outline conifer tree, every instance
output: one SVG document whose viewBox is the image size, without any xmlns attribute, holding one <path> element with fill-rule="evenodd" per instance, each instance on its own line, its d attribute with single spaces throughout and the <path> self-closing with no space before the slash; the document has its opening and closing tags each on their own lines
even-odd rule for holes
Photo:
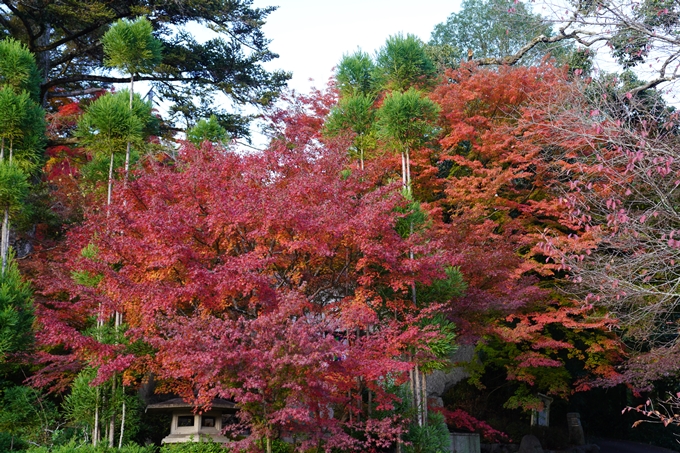
<svg viewBox="0 0 680 453">
<path fill-rule="evenodd" d="M 44 120 L 42 110 L 37 103 L 37 98 L 39 89 L 36 84 L 39 80 L 37 76 L 38 72 L 34 58 L 26 48 L 15 40 L 9 39 L 0 42 L 0 207 L 3 211 L 2 228 L 0 235 L 0 252 L 2 263 L 0 274 L 4 275 L 8 267 L 9 247 L 10 213 L 18 211 L 28 190 L 27 177 L 36 166 L 44 144 Z"/>
<path fill-rule="evenodd" d="M 129 110 L 133 109 L 134 82 L 135 76 L 141 73 L 152 73 L 154 69 L 161 61 L 161 51 L 162 45 L 160 41 L 154 37 L 152 24 L 147 19 L 142 17 L 134 21 L 125 20 L 121 19 L 112 26 L 103 37 L 102 41 L 105 55 L 105 65 L 116 68 L 130 75 L 129 96 Z M 125 166 L 125 174 L 126 180 L 129 170 L 131 141 L 129 139 L 126 145 Z"/>
</svg>

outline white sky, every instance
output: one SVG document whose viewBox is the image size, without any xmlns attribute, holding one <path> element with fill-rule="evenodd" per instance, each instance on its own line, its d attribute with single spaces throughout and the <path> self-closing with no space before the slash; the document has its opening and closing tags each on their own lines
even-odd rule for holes
<svg viewBox="0 0 680 453">
<path fill-rule="evenodd" d="M 332 73 L 332 69 L 341 59 L 344 54 L 352 53 L 359 48 L 371 55 L 383 45 L 388 37 L 400 32 L 413 34 L 428 42 L 435 25 L 445 21 L 450 14 L 459 11 L 461 0 L 254 0 L 253 6 L 261 8 L 278 4 L 279 9 L 271 13 L 263 29 L 266 37 L 271 40 L 270 49 L 280 57 L 265 65 L 266 70 L 280 69 L 294 73 L 289 86 L 297 91 L 305 93 L 313 86 L 323 89 Z"/>
</svg>

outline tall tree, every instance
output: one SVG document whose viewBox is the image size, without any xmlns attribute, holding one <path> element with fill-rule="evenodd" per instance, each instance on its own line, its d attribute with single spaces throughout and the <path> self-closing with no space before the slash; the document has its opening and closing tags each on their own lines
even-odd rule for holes
<svg viewBox="0 0 680 453">
<path fill-rule="evenodd" d="M 154 69 L 161 61 L 161 42 L 153 36 L 153 26 L 146 18 L 139 18 L 133 22 L 124 20 L 120 20 L 111 26 L 102 39 L 105 57 L 104 62 L 106 66 L 113 67 L 124 71 L 130 76 L 129 93 L 129 109 L 133 111 L 134 78 L 142 73 L 153 73 Z M 127 179 L 129 170 L 131 141 L 129 139 L 126 145 L 125 164 L 125 178 Z"/>
<path fill-rule="evenodd" d="M 170 1 L 155 2 L 126 0 L 111 2 L 90 2 L 85 4 L 74 0 L 58 3 L 47 1 L 4 0 L 0 6 L 0 35 L 12 36 L 20 40 L 39 57 L 42 80 L 40 90 L 41 96 L 62 96 L 87 92 L 104 84 L 128 82 L 124 76 L 103 73 L 104 55 L 101 39 L 110 25 L 121 19 L 133 19 L 145 15 L 153 25 L 156 37 L 162 41 L 165 51 L 158 72 L 139 78 L 153 83 L 156 93 L 175 106 L 172 111 L 192 121 L 216 114 L 222 126 L 237 136 L 247 135 L 247 126 L 239 112 L 228 112 L 209 102 L 202 104 L 194 99 L 210 99 L 215 92 L 222 92 L 238 104 L 268 105 L 285 84 L 290 75 L 281 71 L 267 72 L 261 64 L 278 57 L 268 49 L 269 41 L 263 36 L 262 27 L 273 8 L 253 8 L 253 0 L 220 1 L 207 4 Z M 200 44 L 189 31 L 196 24 L 206 26 L 218 34 L 216 38 Z"/>
<path fill-rule="evenodd" d="M 108 163 L 108 181 L 107 202 L 111 203 L 113 184 L 115 160 L 115 155 L 125 155 L 124 162 L 127 163 L 129 159 L 127 143 L 133 144 L 139 147 L 143 145 L 143 141 L 148 135 L 150 126 L 153 121 L 151 114 L 151 105 L 147 102 L 142 101 L 139 95 L 133 97 L 132 109 L 129 103 L 130 95 L 126 90 L 113 94 L 107 94 L 98 98 L 88 106 L 85 113 L 79 121 L 76 133 L 84 145 L 93 151 L 94 157 L 93 163 L 104 161 Z"/>
<path fill-rule="evenodd" d="M 403 92 L 411 88 L 424 88 L 432 85 L 436 76 L 436 69 L 433 62 L 426 51 L 425 45 L 420 39 L 413 35 L 406 35 L 398 34 L 388 38 L 385 45 L 376 53 L 374 78 L 381 88 Z"/>
<path fill-rule="evenodd" d="M 553 141 L 573 144 L 573 151 L 561 157 L 570 163 L 571 182 L 563 191 L 563 205 L 568 216 L 562 223 L 571 225 L 575 232 L 567 238 L 557 236 L 551 231 L 546 231 L 546 250 L 570 277 L 570 289 L 574 295 L 611 313 L 618 320 L 616 331 L 631 350 L 631 360 L 620 380 L 642 386 L 667 375 L 678 375 L 677 358 L 680 351 L 680 338 L 677 333 L 678 311 L 676 263 L 679 259 L 677 233 L 680 227 L 678 211 L 678 167 L 676 150 L 678 145 L 678 114 L 651 90 L 632 94 L 646 82 L 629 83 L 626 79 L 604 77 L 589 83 L 588 87 L 575 86 L 567 100 L 572 107 L 568 110 L 556 106 L 552 122 L 545 126 Z"/>
<path fill-rule="evenodd" d="M 381 135 L 402 157 L 402 179 L 403 187 L 411 193 L 411 165 L 410 160 L 411 152 L 435 138 L 436 129 L 435 124 L 439 111 L 438 105 L 411 87 L 408 91 L 401 93 L 397 91 L 391 93 L 386 96 L 378 112 L 379 120 L 378 126 Z"/>
<path fill-rule="evenodd" d="M 359 50 L 352 54 L 344 55 L 337 67 L 335 75 L 336 79 L 336 84 L 341 96 L 361 95 L 368 96 L 379 89 L 374 78 L 375 65 L 369 54 Z"/>
<path fill-rule="evenodd" d="M 354 135 L 352 145 L 350 152 L 358 157 L 361 170 L 363 170 L 367 152 L 376 147 L 376 110 L 374 106 L 375 101 L 373 97 L 365 94 L 357 94 L 343 97 L 332 110 L 325 125 L 327 131 L 329 135 L 336 135 L 344 131 L 351 131 Z"/>
<path fill-rule="evenodd" d="M 0 242 L 0 254 L 2 258 L 1 275 L 7 270 L 9 250 L 10 210 L 17 211 L 28 188 L 26 181 L 30 172 L 34 170 L 40 158 L 44 140 L 44 120 L 42 111 L 36 102 L 38 92 L 36 84 L 37 78 L 37 70 L 34 58 L 24 46 L 15 40 L 9 39 L 0 41 L 0 55 L 2 59 L 0 65 L 0 165 L 3 219 Z"/>
<path fill-rule="evenodd" d="M 516 54 L 536 37 L 543 35 L 550 38 L 553 34 L 551 24 L 538 14 L 534 14 L 525 3 L 509 0 L 464 0 L 460 12 L 451 14 L 446 21 L 435 26 L 429 44 L 436 47 L 449 46 L 454 54 L 450 56 L 457 64 L 467 59 L 482 60 L 495 58 L 499 59 Z M 569 50 L 569 45 L 564 43 L 549 43 L 539 42 L 519 60 L 524 64 L 536 64 L 548 54 L 559 59 L 564 57 Z"/>
<path fill-rule="evenodd" d="M 428 344 L 442 335 L 434 328 L 419 324 L 422 314 L 408 295 L 413 284 L 428 285 L 447 276 L 444 270 L 454 257 L 439 248 L 435 229 L 419 229 L 405 238 L 396 229 L 407 205 L 397 184 L 378 186 L 371 175 L 347 173 L 346 140 L 324 140 L 320 133 L 333 96 L 318 94 L 276 111 L 272 116 L 279 134 L 265 153 L 241 153 L 204 143 L 201 150 L 187 143 L 172 166 L 150 159 L 115 197 L 126 202 L 112 203 L 109 216 L 102 210 L 89 210 L 85 224 L 70 234 L 68 263 L 59 278 L 40 279 L 41 290 L 55 298 L 40 304 L 41 342 L 61 345 L 63 354 L 41 354 L 41 359 L 73 367 L 98 366 L 97 383 L 123 371 L 131 383 L 152 371 L 164 390 L 176 392 L 199 405 L 208 404 L 214 396 L 232 398 L 242 407 L 243 417 L 253 432 L 242 444 L 275 438 L 288 429 L 302 433 L 299 450 L 318 445 L 365 451 L 392 444 L 404 429 L 403 419 L 392 411 L 396 400 L 391 381 L 401 385 L 411 364 L 404 353 L 415 348 L 423 363 L 438 359 Z M 116 311 L 123 312 L 129 327 L 120 343 L 104 342 L 85 334 L 100 312 L 105 319 Z M 371 392 L 370 404 L 361 396 Z M 49 378 L 49 368 L 38 379 Z"/>
</svg>

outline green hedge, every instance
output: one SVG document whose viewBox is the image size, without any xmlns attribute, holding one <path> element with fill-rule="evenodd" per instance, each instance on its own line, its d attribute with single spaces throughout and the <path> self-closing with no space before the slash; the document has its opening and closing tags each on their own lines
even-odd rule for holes
<svg viewBox="0 0 680 453">
<path fill-rule="evenodd" d="M 115 453 L 157 453 L 157 450 L 155 446 L 141 446 L 132 444 L 124 446 L 120 449 L 102 446 L 94 447 L 88 444 L 77 444 L 73 441 L 68 444 L 51 448 L 45 447 L 41 447 L 31 448 L 26 452 L 31 453 Z"/>
</svg>

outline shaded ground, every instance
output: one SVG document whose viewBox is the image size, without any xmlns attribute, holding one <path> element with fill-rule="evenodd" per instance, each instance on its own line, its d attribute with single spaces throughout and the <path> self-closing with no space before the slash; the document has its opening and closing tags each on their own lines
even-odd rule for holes
<svg viewBox="0 0 680 453">
<path fill-rule="evenodd" d="M 672 450 L 640 443 L 627 441 L 602 439 L 593 439 L 591 442 L 601 447 L 600 453 L 672 453 L 680 451 L 680 444 L 678 444 L 678 449 Z"/>
</svg>

